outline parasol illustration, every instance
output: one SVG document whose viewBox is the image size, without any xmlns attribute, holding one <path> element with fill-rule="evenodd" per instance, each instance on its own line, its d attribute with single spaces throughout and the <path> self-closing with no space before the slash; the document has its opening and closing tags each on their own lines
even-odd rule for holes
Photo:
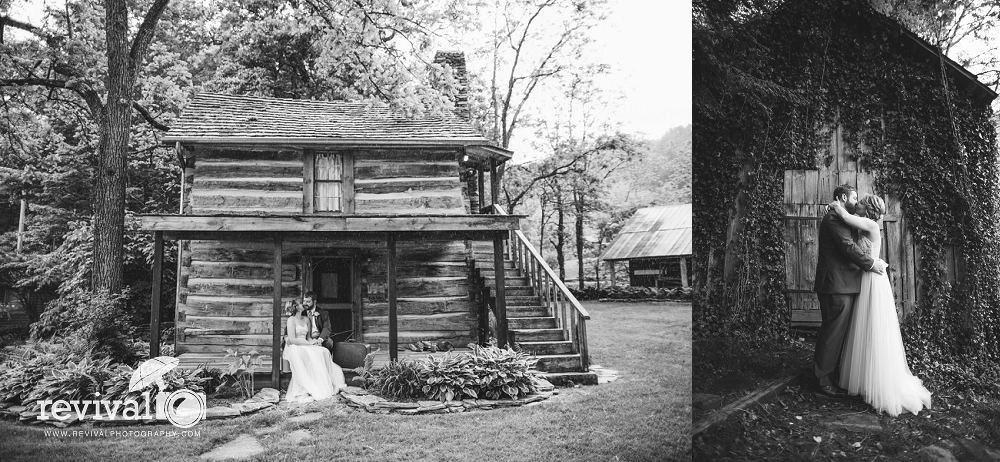
<svg viewBox="0 0 1000 462">
<path fill-rule="evenodd" d="M 161 391 L 166 388 L 162 378 L 164 374 L 175 368 L 179 363 L 178 358 L 167 356 L 159 356 L 148 360 L 142 363 L 133 373 L 131 377 L 128 392 L 130 393 L 144 388 L 150 384 L 155 382 Z"/>
</svg>

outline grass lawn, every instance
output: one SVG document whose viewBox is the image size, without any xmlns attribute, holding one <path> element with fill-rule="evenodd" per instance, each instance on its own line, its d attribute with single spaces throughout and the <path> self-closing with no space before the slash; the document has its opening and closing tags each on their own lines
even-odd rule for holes
<svg viewBox="0 0 1000 462">
<path fill-rule="evenodd" d="M 620 371 L 621 377 L 613 383 L 564 390 L 547 401 L 527 407 L 455 414 L 411 416 L 369 414 L 335 403 L 310 403 L 296 412 L 320 411 L 325 418 L 309 423 L 295 424 L 285 421 L 291 411 L 273 410 L 231 420 L 204 422 L 195 427 L 198 436 L 159 437 L 60 437 L 44 435 L 55 427 L 31 426 L 0 420 L 0 452 L 5 460 L 199 460 L 198 456 L 243 434 L 255 435 L 267 451 L 251 460 L 449 461 L 486 460 L 521 461 L 594 461 L 691 460 L 691 305 L 687 303 L 585 303 L 593 318 L 587 325 L 593 364 Z M 170 424 L 135 427 L 71 427 L 67 430 L 175 430 Z M 298 445 L 283 443 L 283 435 L 301 428 L 310 430 L 312 438 Z"/>
</svg>

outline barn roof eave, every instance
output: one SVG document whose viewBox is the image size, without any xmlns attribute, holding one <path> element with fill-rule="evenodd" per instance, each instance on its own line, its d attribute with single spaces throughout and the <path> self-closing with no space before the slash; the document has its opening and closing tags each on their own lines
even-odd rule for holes
<svg viewBox="0 0 1000 462">
<path fill-rule="evenodd" d="M 938 47 L 925 40 L 895 20 L 885 15 L 880 15 L 883 20 L 891 26 L 898 29 L 902 35 L 911 41 L 915 48 L 929 57 L 942 57 L 950 74 L 959 81 L 964 81 L 963 87 L 970 93 L 974 100 L 982 104 L 988 105 L 998 97 L 998 93 L 988 86 L 978 80 L 977 76 L 941 52 Z"/>
</svg>

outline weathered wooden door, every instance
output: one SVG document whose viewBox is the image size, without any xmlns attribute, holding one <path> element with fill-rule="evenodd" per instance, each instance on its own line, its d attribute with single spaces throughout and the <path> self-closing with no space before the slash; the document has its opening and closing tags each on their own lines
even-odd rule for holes
<svg viewBox="0 0 1000 462">
<path fill-rule="evenodd" d="M 316 307 L 324 310 L 328 313 L 331 324 L 331 338 L 336 342 L 359 336 L 360 330 L 361 318 L 358 305 L 355 301 L 355 282 L 354 259 L 350 257 L 338 256 L 306 256 L 306 274 L 304 278 L 310 288 L 316 295 Z"/>
<path fill-rule="evenodd" d="M 858 170 L 857 163 L 845 152 L 839 129 L 834 131 L 831 143 L 831 152 L 835 153 L 830 166 L 824 166 L 816 170 L 786 170 L 784 177 L 784 222 L 787 300 L 792 327 L 815 327 L 821 324 L 818 300 L 813 290 L 818 253 L 817 241 L 820 222 L 826 211 L 826 205 L 833 200 L 833 191 L 839 184 L 849 184 L 857 188 L 860 196 L 869 193 L 877 193 L 872 174 Z M 916 298 L 915 262 L 919 261 L 912 238 L 905 225 L 898 199 L 893 195 L 882 196 L 886 203 L 888 212 L 880 224 L 882 229 L 881 258 L 887 262 L 898 314 L 903 315 L 912 312 Z"/>
</svg>

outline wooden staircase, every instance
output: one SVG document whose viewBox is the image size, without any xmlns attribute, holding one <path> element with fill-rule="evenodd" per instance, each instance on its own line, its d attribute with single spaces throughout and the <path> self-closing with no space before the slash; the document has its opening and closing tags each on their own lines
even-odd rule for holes
<svg viewBox="0 0 1000 462">
<path fill-rule="evenodd" d="M 555 275 L 533 249 L 524 247 L 530 245 L 519 231 L 514 231 L 504 247 L 504 283 L 506 298 L 506 313 L 509 331 L 515 343 L 538 360 L 535 367 L 546 379 L 555 384 L 597 384 L 597 374 L 589 370 L 585 322 L 589 315 L 561 282 L 549 277 Z M 474 258 L 474 273 L 482 290 L 479 297 L 491 297 L 495 295 L 496 284 L 493 247 L 492 242 L 474 242 L 472 246 Z M 495 306 L 490 299 L 489 307 Z"/>
</svg>

